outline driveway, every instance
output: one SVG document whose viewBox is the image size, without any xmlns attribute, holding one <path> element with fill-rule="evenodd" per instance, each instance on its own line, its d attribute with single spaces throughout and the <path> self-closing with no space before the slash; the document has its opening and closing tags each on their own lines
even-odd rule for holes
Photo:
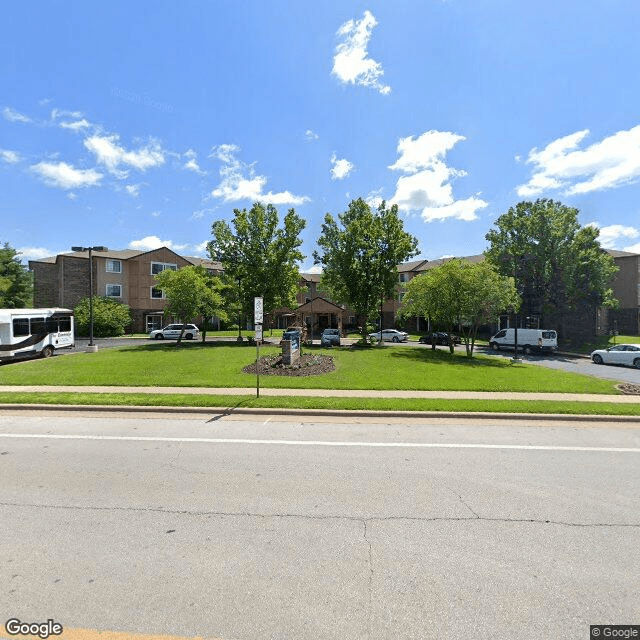
<svg viewBox="0 0 640 640">
<path fill-rule="evenodd" d="M 519 354 L 523 362 L 573 373 L 578 373 L 614 381 L 640 384 L 640 370 L 629 367 L 608 365 L 597 365 L 592 362 L 589 356 L 560 352 L 553 354 L 533 354 L 529 355 Z M 496 352 L 487 347 L 476 347 L 474 351 L 491 356 L 512 359 L 514 354 L 513 350 Z"/>
</svg>

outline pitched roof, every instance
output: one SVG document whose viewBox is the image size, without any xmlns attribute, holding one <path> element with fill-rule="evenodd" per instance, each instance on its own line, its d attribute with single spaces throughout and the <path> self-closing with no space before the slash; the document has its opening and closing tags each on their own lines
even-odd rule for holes
<svg viewBox="0 0 640 640">
<path fill-rule="evenodd" d="M 208 269 L 212 269 L 220 271 L 224 270 L 221 262 L 217 261 L 212 261 L 211 259 L 198 257 L 188 256 L 182 256 L 187 260 L 196 266 L 201 266 Z"/>
</svg>

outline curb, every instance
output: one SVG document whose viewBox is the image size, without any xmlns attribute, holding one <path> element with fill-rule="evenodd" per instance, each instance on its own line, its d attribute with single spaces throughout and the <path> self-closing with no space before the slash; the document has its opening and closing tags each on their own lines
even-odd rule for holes
<svg viewBox="0 0 640 640">
<path fill-rule="evenodd" d="M 6 410 L 19 411 L 23 410 L 75 412 L 118 413 L 149 413 L 211 415 L 264 415 L 345 417 L 382 418 L 415 418 L 480 419 L 511 420 L 517 419 L 536 420 L 542 421 L 547 420 L 574 422 L 607 422 L 640 423 L 640 416 L 593 415 L 587 414 L 544 414 L 481 412 L 393 411 L 357 410 L 350 411 L 325 409 L 241 408 L 149 406 L 70 405 L 29 404 L 0 404 L 0 411 Z"/>
</svg>

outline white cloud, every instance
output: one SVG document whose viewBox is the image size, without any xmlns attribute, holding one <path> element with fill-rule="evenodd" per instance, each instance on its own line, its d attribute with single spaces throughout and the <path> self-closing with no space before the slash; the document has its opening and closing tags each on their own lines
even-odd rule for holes
<svg viewBox="0 0 640 640">
<path fill-rule="evenodd" d="M 83 118 L 83 113 L 79 111 L 74 111 L 54 108 L 51 112 L 50 116 L 53 121 L 61 117 L 66 117 L 70 118 L 77 119 Z"/>
<path fill-rule="evenodd" d="M 108 171 L 117 176 L 123 178 L 128 175 L 128 171 L 119 168 L 123 165 L 136 169 L 143 172 L 150 168 L 156 167 L 165 163 L 165 154 L 158 141 L 152 140 L 145 146 L 133 151 L 127 150 L 118 144 L 119 140 L 119 135 L 96 135 L 85 138 L 84 146 L 95 155 L 98 161 L 106 167 Z"/>
<path fill-rule="evenodd" d="M 204 218 L 204 217 L 213 213 L 215 209 L 211 208 L 204 208 L 206 209 L 197 210 L 192 213 L 191 219 L 195 220 L 199 220 Z"/>
<path fill-rule="evenodd" d="M 388 168 L 407 174 L 400 177 L 397 182 L 395 195 L 391 198 L 391 202 L 397 204 L 400 209 L 406 211 L 420 211 L 423 219 L 427 222 L 449 218 L 471 221 L 477 219 L 476 211 L 487 206 L 487 202 L 475 196 L 460 200 L 454 198 L 451 180 L 468 174 L 463 171 L 448 167 L 444 161 L 445 154 L 458 142 L 466 138 L 457 134 L 430 130 L 416 138 L 408 137 L 399 140 L 397 149 L 399 156 L 398 160 Z"/>
<path fill-rule="evenodd" d="M 53 251 L 45 248 L 39 247 L 20 247 L 16 249 L 17 254 L 19 254 L 22 262 L 25 262 L 29 260 L 39 260 L 48 257 L 56 255 L 62 252 L 58 251 Z"/>
<path fill-rule="evenodd" d="M 45 184 L 49 186 L 65 189 L 72 189 L 81 188 L 98 185 L 103 177 L 102 174 L 93 169 L 77 169 L 70 165 L 64 162 L 55 163 L 45 162 L 41 162 L 31 167 L 31 170 L 40 176 Z"/>
<path fill-rule="evenodd" d="M 541 150 L 534 148 L 529 153 L 526 163 L 534 166 L 534 172 L 528 183 L 518 186 L 517 194 L 524 197 L 533 197 L 538 196 L 549 190 L 562 190 L 565 195 L 581 194 L 618 187 L 636 181 L 640 178 L 640 125 L 627 130 L 617 132 L 583 149 L 579 148 L 584 139 L 589 135 L 589 130 L 583 130 L 555 140 Z"/>
<path fill-rule="evenodd" d="M 368 57 L 367 49 L 373 28 L 377 25 L 376 19 L 369 11 L 365 11 L 362 20 L 350 20 L 341 26 L 336 34 L 343 40 L 337 45 L 332 72 L 342 82 L 346 84 L 354 84 L 371 87 L 383 94 L 390 94 L 391 86 L 385 85 L 380 81 L 384 73 L 380 63 Z"/>
<path fill-rule="evenodd" d="M 599 241 L 603 248 L 610 249 L 618 249 L 628 241 L 640 237 L 640 229 L 630 226 L 626 226 L 617 224 L 601 227 L 598 222 L 591 222 L 586 226 L 591 226 L 599 229 Z"/>
<path fill-rule="evenodd" d="M 640 254 L 640 242 L 636 243 L 636 244 L 624 247 L 624 249 L 622 250 L 632 253 Z"/>
<path fill-rule="evenodd" d="M 232 202 L 244 200 L 248 200 L 253 202 L 260 201 L 275 205 L 287 204 L 300 205 L 310 200 L 305 196 L 298 196 L 288 191 L 264 193 L 263 189 L 267 182 L 267 177 L 256 175 L 252 166 L 238 160 L 236 154 L 241 150 L 237 145 L 225 144 L 216 147 L 212 151 L 212 157 L 216 158 L 222 162 L 222 166 L 220 170 L 221 182 L 211 193 L 212 198 L 221 199 L 225 202 Z"/>
<path fill-rule="evenodd" d="M 195 151 L 190 149 L 183 155 L 187 158 L 187 162 L 183 166 L 187 169 L 192 171 L 200 175 L 204 175 L 207 173 L 202 170 L 198 164 L 197 159 L 197 155 Z"/>
<path fill-rule="evenodd" d="M 331 180 L 340 180 L 346 178 L 350 174 L 354 167 L 352 163 L 345 159 L 338 159 L 335 153 L 331 156 Z"/>
<path fill-rule="evenodd" d="M 17 152 L 9 150 L 0 149 L 0 160 L 10 164 L 14 164 L 20 161 L 21 159 L 20 155 Z"/>
<path fill-rule="evenodd" d="M 319 135 L 310 129 L 307 129 L 305 133 L 305 139 L 310 142 L 315 141 L 319 139 Z"/>
<path fill-rule="evenodd" d="M 135 184 L 125 185 L 125 189 L 130 196 L 134 197 L 138 197 L 139 195 L 142 184 L 138 183 L 139 184 Z"/>
<path fill-rule="evenodd" d="M 91 123 L 84 118 L 80 119 L 82 120 L 60 122 L 59 127 L 67 129 L 74 131 L 81 131 L 86 129 L 90 127 Z"/>
<path fill-rule="evenodd" d="M 204 255 L 209 258 L 208 249 L 208 241 L 202 241 L 204 242 L 198 244 L 193 247 L 196 253 L 196 255 Z"/>
<path fill-rule="evenodd" d="M 29 117 L 21 113 L 20 113 L 9 107 L 5 107 L 2 112 L 5 119 L 11 122 L 28 123 L 32 121 Z"/>
<path fill-rule="evenodd" d="M 308 274 L 321 274 L 322 272 L 322 267 L 319 265 L 312 264 L 312 265 L 308 267 L 304 267 L 301 269 L 301 273 Z"/>
<path fill-rule="evenodd" d="M 157 236 L 147 236 L 139 240 L 134 240 L 129 243 L 129 248 L 144 251 L 148 251 L 162 247 L 166 247 L 178 252 L 188 248 L 189 244 L 177 244 L 170 240 L 162 240 Z"/>
<path fill-rule="evenodd" d="M 365 200 L 370 207 L 377 209 L 379 205 L 383 202 L 384 198 L 382 196 L 383 192 L 383 188 L 379 188 L 379 189 L 371 191 L 367 196 Z"/>
</svg>

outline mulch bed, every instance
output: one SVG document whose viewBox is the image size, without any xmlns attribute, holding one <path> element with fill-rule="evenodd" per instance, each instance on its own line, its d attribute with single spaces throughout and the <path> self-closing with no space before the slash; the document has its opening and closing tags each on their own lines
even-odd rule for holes
<svg viewBox="0 0 640 640">
<path fill-rule="evenodd" d="M 640 395 L 640 385 L 632 383 L 622 383 L 616 386 L 623 393 L 629 395 Z"/>
<path fill-rule="evenodd" d="M 335 370 L 335 365 L 332 356 L 310 354 L 303 354 L 293 365 L 284 365 L 282 359 L 282 355 L 268 356 L 261 357 L 258 362 L 244 367 L 243 371 L 250 374 L 285 376 L 291 376 L 295 377 L 321 375 Z"/>
</svg>

